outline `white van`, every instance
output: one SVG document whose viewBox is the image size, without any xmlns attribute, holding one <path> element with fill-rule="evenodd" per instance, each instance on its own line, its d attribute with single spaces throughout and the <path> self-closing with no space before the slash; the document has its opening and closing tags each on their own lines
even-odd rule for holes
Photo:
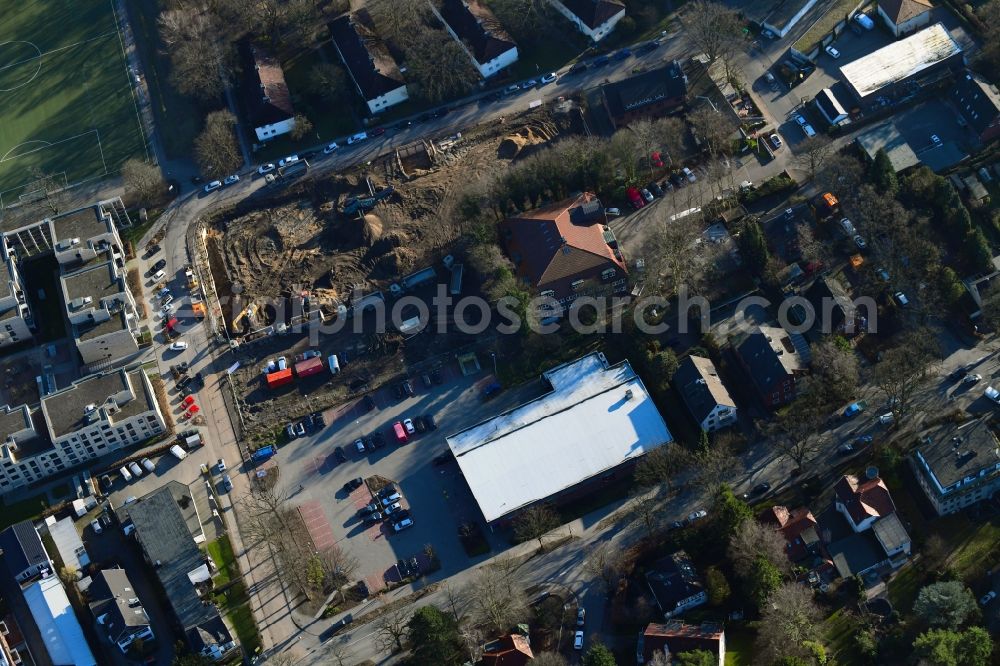
<svg viewBox="0 0 1000 666">
<path fill-rule="evenodd" d="M 120 474 L 126 482 L 130 482 L 132 479 L 132 475 L 129 471 L 126 466 L 124 466 L 118 470 Z"/>
<path fill-rule="evenodd" d="M 278 370 L 285 370 L 287 367 L 287 361 L 285 356 L 282 356 L 277 359 L 277 366 Z"/>
<path fill-rule="evenodd" d="M 336 354 L 333 354 L 328 357 L 328 365 L 329 369 L 332 374 L 337 374 L 340 370 L 340 366 L 338 358 Z"/>
<path fill-rule="evenodd" d="M 171 446 L 169 450 L 171 454 L 175 456 L 179 461 L 184 459 L 189 455 L 180 446 L 175 444 Z"/>
<path fill-rule="evenodd" d="M 361 132 L 352 136 L 347 139 L 347 144 L 350 145 L 364 141 L 368 139 L 368 136 L 366 132 Z"/>
<path fill-rule="evenodd" d="M 164 279 L 166 275 L 164 271 L 163 270 L 159 270 L 152 276 L 154 282 L 158 282 Z"/>
<path fill-rule="evenodd" d="M 142 469 L 136 462 L 132 462 L 128 464 L 128 468 L 136 479 L 141 478 L 142 474 Z"/>
</svg>

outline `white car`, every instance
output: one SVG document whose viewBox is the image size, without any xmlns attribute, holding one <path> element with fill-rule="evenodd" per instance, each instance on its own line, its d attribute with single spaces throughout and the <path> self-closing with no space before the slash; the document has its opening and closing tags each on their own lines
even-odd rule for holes
<svg viewBox="0 0 1000 666">
<path fill-rule="evenodd" d="M 584 639 L 584 632 L 581 630 L 577 630 L 574 635 L 574 643 L 573 645 L 574 649 L 579 651 L 583 649 Z"/>
<path fill-rule="evenodd" d="M 697 178 L 693 171 L 687 167 L 683 167 L 681 170 L 684 175 L 688 180 L 690 182 L 696 182 Z"/>
<path fill-rule="evenodd" d="M 234 184 L 240 180 L 239 175 L 235 174 L 226 177 L 223 182 L 226 186 Z"/>
<path fill-rule="evenodd" d="M 687 522 L 691 523 L 704 518 L 707 517 L 707 511 L 703 509 L 695 511 L 688 515 Z"/>
<path fill-rule="evenodd" d="M 90 525 L 93 530 L 95 534 L 102 534 L 103 529 L 98 520 L 94 519 L 96 520 L 91 521 Z"/>
<path fill-rule="evenodd" d="M 837 59 L 839 58 L 841 54 L 836 48 L 831 45 L 825 47 L 826 54 L 827 52 L 832 58 Z"/>
<path fill-rule="evenodd" d="M 996 403 L 1000 404 L 1000 391 L 989 385 L 984 392 L 985 397 L 990 400 Z"/>
<path fill-rule="evenodd" d="M 400 532 L 414 525 L 412 518 L 405 518 L 397 523 L 394 523 L 393 528 L 395 532 Z"/>
<path fill-rule="evenodd" d="M 387 507 L 392 505 L 400 500 L 402 496 L 397 492 L 395 492 L 382 499 L 383 506 Z"/>
<path fill-rule="evenodd" d="M 324 154 L 329 154 L 339 149 L 339 145 L 334 141 L 326 146 L 323 150 Z"/>
<path fill-rule="evenodd" d="M 542 84 L 546 84 L 550 83 L 554 81 L 558 78 L 556 72 L 552 72 L 542 76 L 540 80 Z"/>
<path fill-rule="evenodd" d="M 907 297 L 902 291 L 894 293 L 894 298 L 898 304 L 902 307 L 908 306 L 909 302 Z"/>
<path fill-rule="evenodd" d="M 178 341 L 172 343 L 169 347 L 170 350 L 175 351 L 180 351 L 188 349 L 188 343 L 184 341 Z"/>
<path fill-rule="evenodd" d="M 576 625 L 580 627 L 584 626 L 585 622 L 586 612 L 585 608 L 580 607 L 578 610 L 577 616 Z"/>
<path fill-rule="evenodd" d="M 278 166 L 282 168 L 291 165 L 301 160 L 297 155 L 290 155 L 278 161 Z"/>
<path fill-rule="evenodd" d="M 164 313 L 162 314 L 167 314 L 171 312 L 173 308 L 173 306 L 172 302 L 167 302 L 160 308 L 160 312 Z"/>
<path fill-rule="evenodd" d="M 859 250 L 866 250 L 867 246 L 866 242 L 861 235 L 856 235 L 852 238 L 855 244 Z"/>
<path fill-rule="evenodd" d="M 257 173 L 263 175 L 276 169 L 274 163 L 265 163 L 258 168 Z"/>
<path fill-rule="evenodd" d="M 978 600 L 981 606 L 985 606 L 997 597 L 997 592 L 992 590 Z"/>
<path fill-rule="evenodd" d="M 857 233 L 855 228 L 851 221 L 847 217 L 840 220 L 840 224 L 845 234 L 853 237 Z"/>
<path fill-rule="evenodd" d="M 415 433 L 415 428 L 412 419 L 407 418 L 403 420 L 403 425 L 406 430 L 407 434 L 411 434 L 411 435 Z"/>
<path fill-rule="evenodd" d="M 364 443 L 362 439 L 357 439 L 354 444 L 358 453 L 362 454 L 365 453 L 365 448 Z"/>
<path fill-rule="evenodd" d="M 218 189 L 222 187 L 222 182 L 218 180 L 213 180 L 204 186 L 204 192 L 208 193 Z"/>
<path fill-rule="evenodd" d="M 977 383 L 982 380 L 982 376 L 978 374 L 974 374 L 970 373 L 964 377 L 963 382 L 965 384 L 973 385 Z"/>
<path fill-rule="evenodd" d="M 606 208 L 605 211 L 606 216 L 612 217 L 616 217 L 621 215 L 620 209 L 612 207 L 613 208 Z"/>
</svg>

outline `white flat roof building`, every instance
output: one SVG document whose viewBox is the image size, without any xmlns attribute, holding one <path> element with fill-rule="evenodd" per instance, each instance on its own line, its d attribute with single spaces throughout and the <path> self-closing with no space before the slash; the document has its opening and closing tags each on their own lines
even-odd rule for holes
<svg viewBox="0 0 1000 666">
<path fill-rule="evenodd" d="M 627 361 L 611 367 L 603 354 L 596 352 L 543 373 L 543 377 L 552 387 L 552 391 L 530 402 L 448 437 L 447 442 L 486 520 L 491 522 L 638 458 L 652 449 L 672 441 L 672 436 L 646 389 Z"/>
<path fill-rule="evenodd" d="M 930 68 L 960 57 L 962 49 L 940 22 L 908 37 L 890 44 L 841 67 L 841 74 L 858 97 L 862 99 L 891 85 L 922 73 Z"/>
</svg>

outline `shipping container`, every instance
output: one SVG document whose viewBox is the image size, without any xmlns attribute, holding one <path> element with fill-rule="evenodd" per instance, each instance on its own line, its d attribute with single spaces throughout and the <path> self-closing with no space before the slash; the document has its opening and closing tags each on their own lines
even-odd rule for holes
<svg viewBox="0 0 1000 666">
<path fill-rule="evenodd" d="M 295 374 L 301 378 L 320 373 L 324 371 L 324 364 L 322 359 L 318 357 L 312 357 L 299 362 L 294 365 Z"/>
<path fill-rule="evenodd" d="M 293 382 L 292 369 L 284 369 L 266 375 L 266 381 L 268 388 L 273 389 Z"/>
</svg>

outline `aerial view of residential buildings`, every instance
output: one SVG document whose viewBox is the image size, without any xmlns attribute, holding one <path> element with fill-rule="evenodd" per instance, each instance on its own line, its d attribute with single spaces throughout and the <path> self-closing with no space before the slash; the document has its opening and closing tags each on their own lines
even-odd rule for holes
<svg viewBox="0 0 1000 666">
<path fill-rule="evenodd" d="M 191 3 L 171 0 L 10 3 L 0 34 L 0 666 L 210 665 L 617 666 L 1000 665 L 1000 158 L 1000 1 L 884 0 L 273 0 Z"/>
</svg>

